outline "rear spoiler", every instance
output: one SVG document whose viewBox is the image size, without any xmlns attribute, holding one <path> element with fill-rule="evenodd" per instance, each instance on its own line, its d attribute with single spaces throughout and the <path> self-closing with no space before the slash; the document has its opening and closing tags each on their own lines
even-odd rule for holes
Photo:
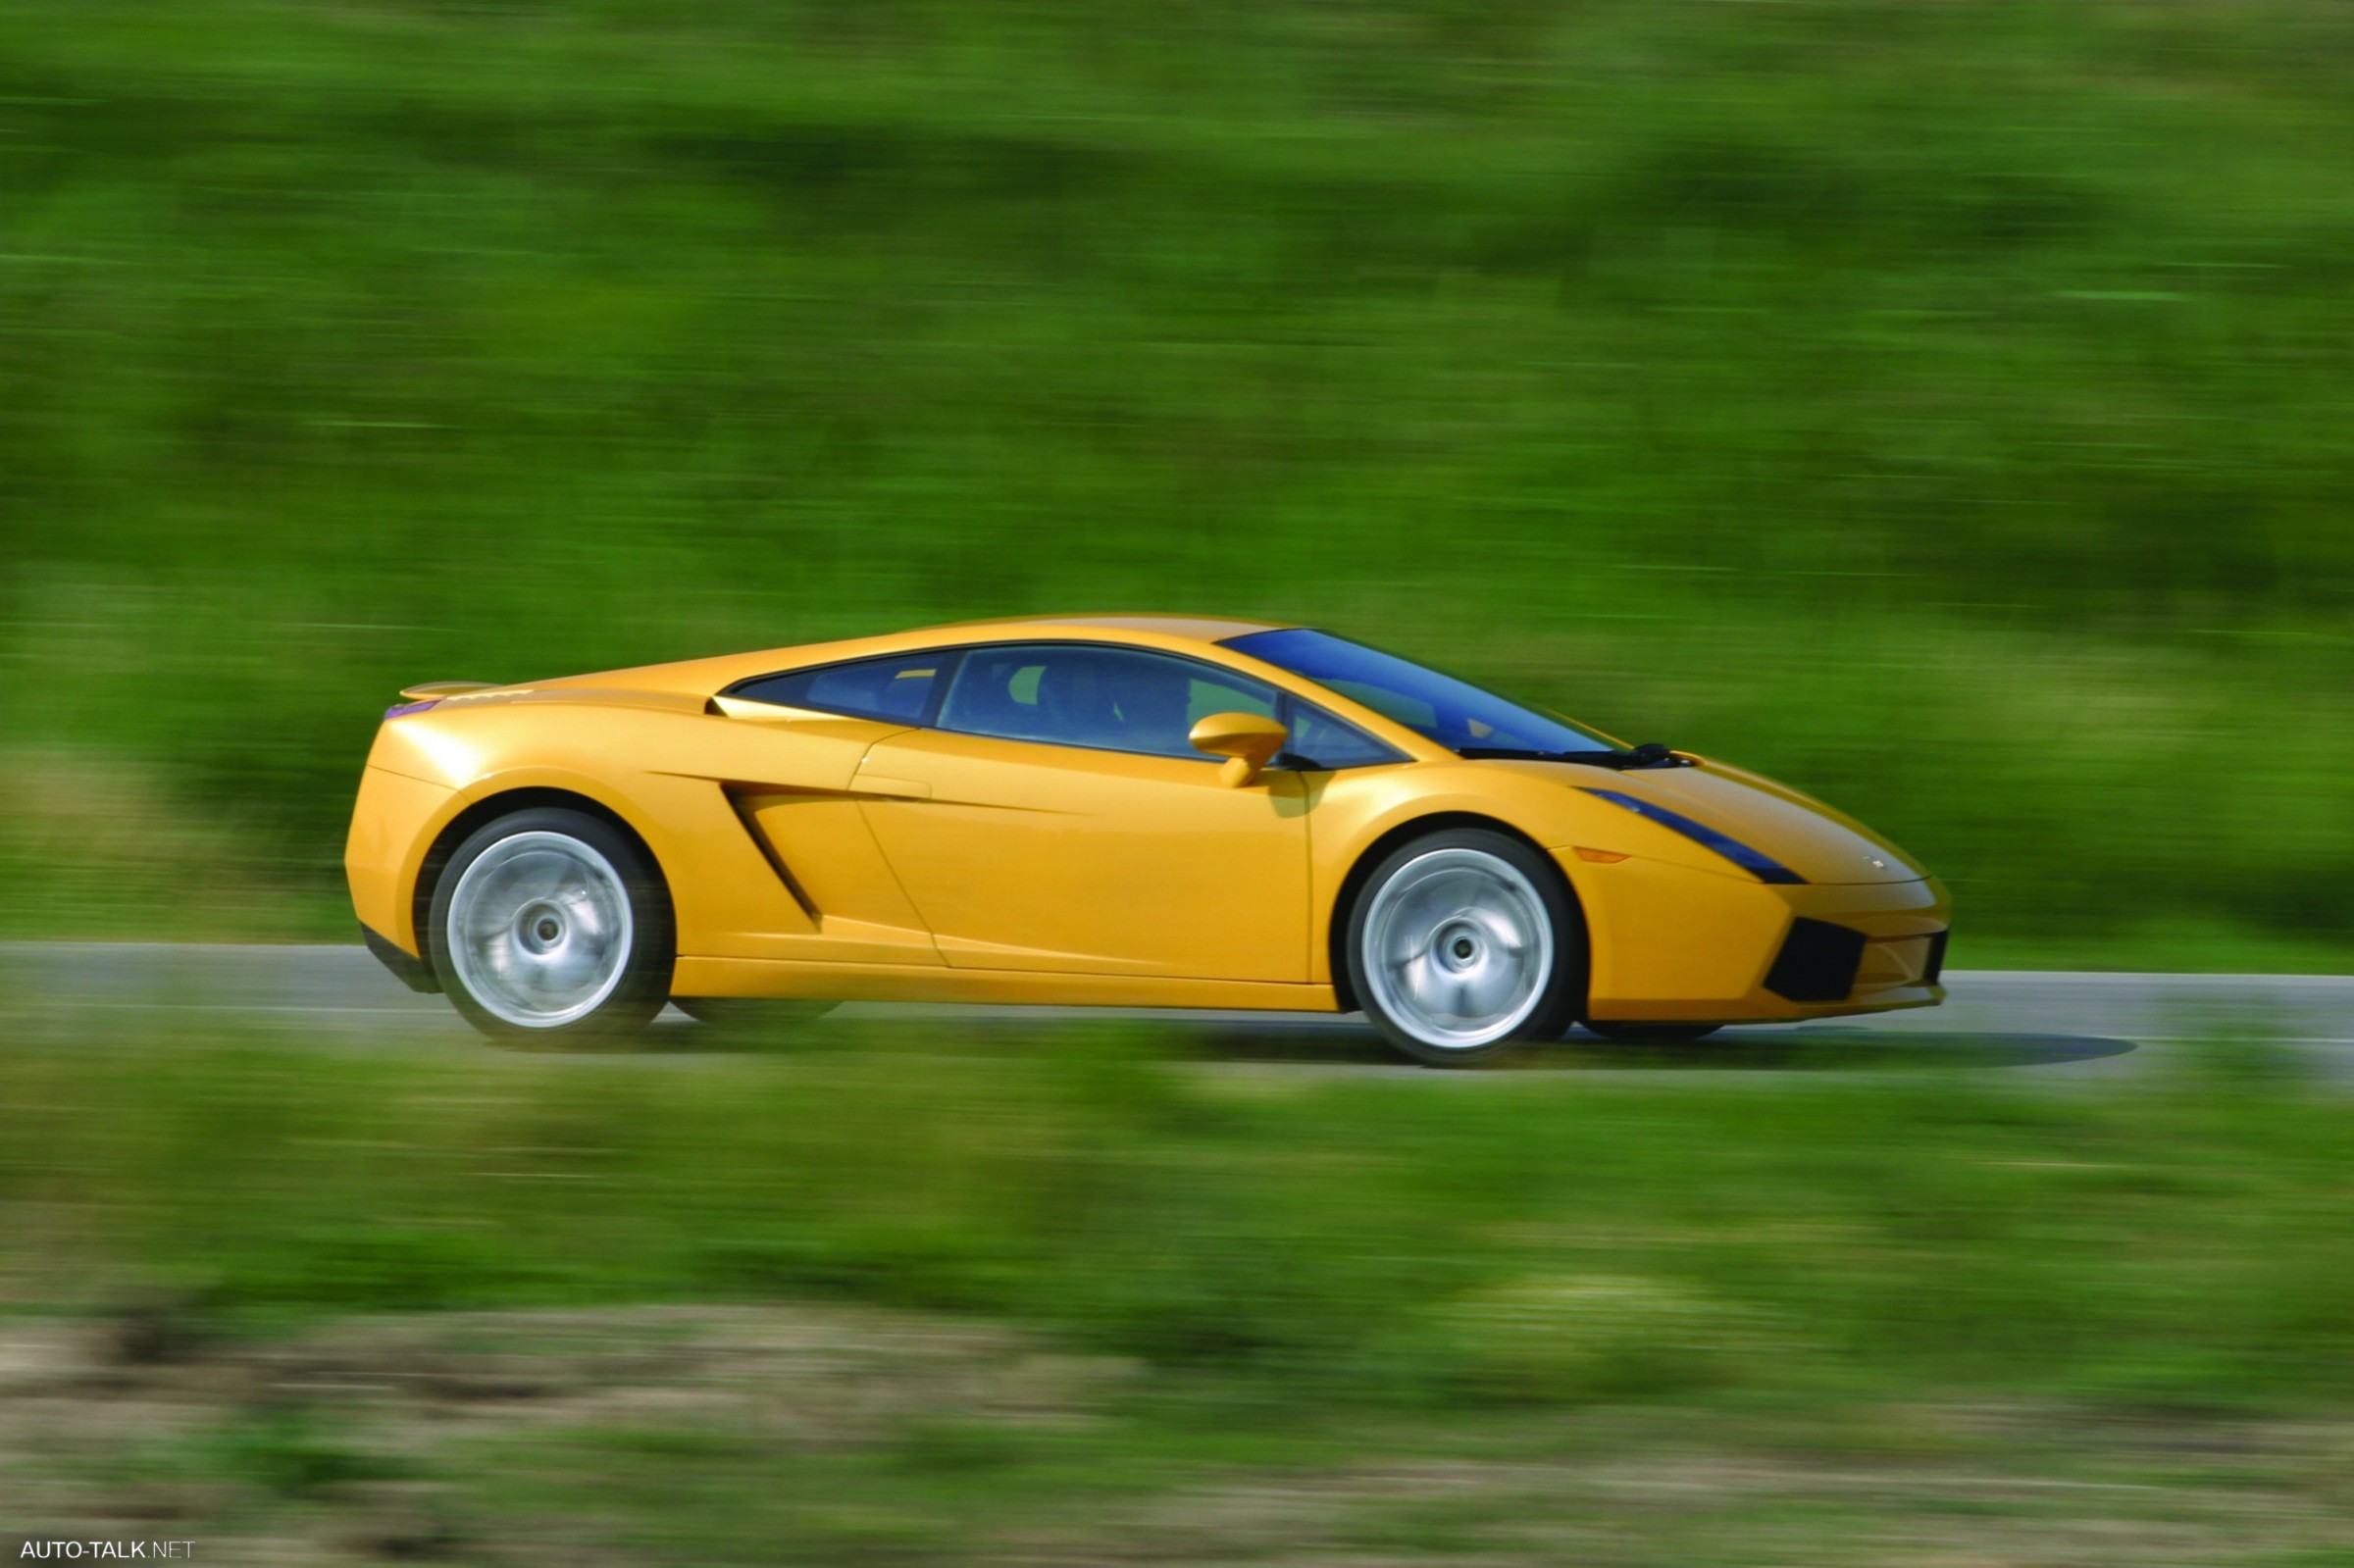
<svg viewBox="0 0 2354 1568">
<path fill-rule="evenodd" d="M 500 683 L 472 681 L 451 681 L 420 683 L 403 688 L 400 695 L 402 702 L 433 701 L 478 691 L 496 689 Z"/>
</svg>

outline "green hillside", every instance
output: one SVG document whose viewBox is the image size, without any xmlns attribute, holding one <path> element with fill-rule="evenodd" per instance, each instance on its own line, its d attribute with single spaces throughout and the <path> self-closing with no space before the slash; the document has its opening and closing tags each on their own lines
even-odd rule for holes
<svg viewBox="0 0 2354 1568">
<path fill-rule="evenodd" d="M 1489 679 L 1614 731 L 1741 760 L 1852 809 L 1947 874 L 1961 908 L 1956 962 L 2343 968 L 2354 930 L 2354 527 L 2353 11 L 2308 4 L 1201 3 L 1169 6 L 397 0 L 17 0 L 0 10 L 0 846 L 8 935 L 322 936 L 346 932 L 336 862 L 353 775 L 384 702 L 418 679 L 525 677 L 1054 607 L 1207 609 L 1309 620 Z"/>
</svg>

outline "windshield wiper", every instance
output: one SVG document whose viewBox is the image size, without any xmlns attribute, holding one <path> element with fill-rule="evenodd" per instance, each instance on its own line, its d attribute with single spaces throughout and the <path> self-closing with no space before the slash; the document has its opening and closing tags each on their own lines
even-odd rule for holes
<svg viewBox="0 0 2354 1568">
<path fill-rule="evenodd" d="M 1679 756 L 1663 742 L 1648 742 L 1626 750 L 1547 751 L 1523 748 L 1468 746 L 1456 748 L 1458 755 L 1470 760 L 1529 760 L 1593 766 L 1618 771 L 1665 767 L 1683 767 L 1692 765 L 1689 759 Z"/>
</svg>

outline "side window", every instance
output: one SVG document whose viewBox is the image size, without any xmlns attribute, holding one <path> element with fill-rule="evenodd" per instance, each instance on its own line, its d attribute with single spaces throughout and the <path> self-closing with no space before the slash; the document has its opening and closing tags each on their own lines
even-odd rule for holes
<svg viewBox="0 0 2354 1568">
<path fill-rule="evenodd" d="M 1288 765 L 1311 771 L 1327 771 L 1398 762 L 1407 760 L 1394 748 L 1347 723 L 1296 701 L 1290 704 L 1287 719 L 1291 732 L 1284 759 Z"/>
<path fill-rule="evenodd" d="M 1113 646 L 1055 644 L 970 648 L 966 650 L 937 723 L 941 729 L 976 734 L 1207 761 L 1187 738 L 1194 723 L 1215 712 L 1238 711 L 1273 715 L 1279 698 L 1273 687 L 1187 660 Z"/>
<path fill-rule="evenodd" d="M 754 679 L 731 686 L 728 694 L 755 701 L 915 725 L 921 723 L 942 667 L 955 656 L 950 651 L 928 651 L 917 654 L 856 661 Z"/>
</svg>

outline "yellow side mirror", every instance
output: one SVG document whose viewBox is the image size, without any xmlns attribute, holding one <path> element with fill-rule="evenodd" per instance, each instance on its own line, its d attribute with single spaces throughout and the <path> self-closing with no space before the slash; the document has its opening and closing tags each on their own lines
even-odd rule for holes
<svg viewBox="0 0 2354 1568">
<path fill-rule="evenodd" d="M 1225 712 L 1209 715 L 1194 725 L 1189 734 L 1190 743 L 1203 753 L 1226 759 L 1220 771 L 1220 782 L 1229 787 L 1242 787 L 1252 783 L 1272 758 L 1282 750 L 1288 738 L 1288 729 L 1272 718 L 1242 712 Z"/>
</svg>

